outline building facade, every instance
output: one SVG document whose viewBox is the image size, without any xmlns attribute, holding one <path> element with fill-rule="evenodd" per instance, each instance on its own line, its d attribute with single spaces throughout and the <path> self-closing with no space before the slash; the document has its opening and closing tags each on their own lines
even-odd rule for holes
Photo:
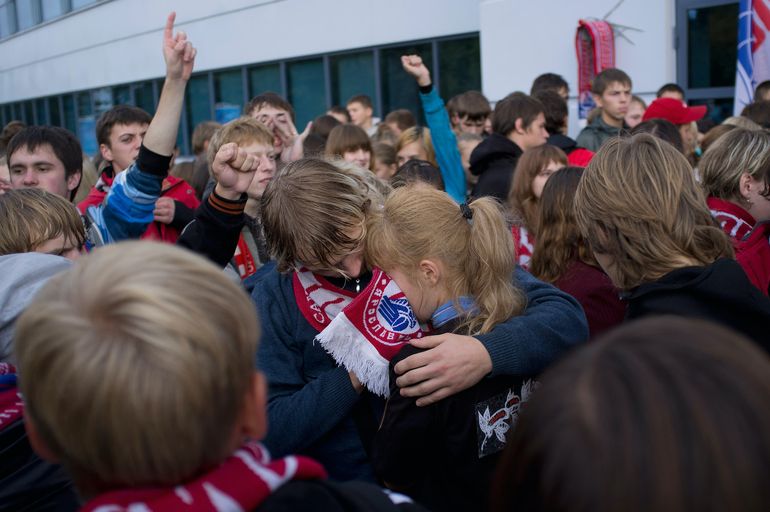
<svg viewBox="0 0 770 512">
<path fill-rule="evenodd" d="M 271 0 L 184 1 L 152 0 L 0 0 L 0 123 L 12 120 L 60 125 L 78 134 L 88 154 L 96 151 L 94 129 L 97 116 L 114 105 L 128 103 L 154 112 L 163 77 L 160 38 L 166 15 L 176 9 L 178 29 L 185 30 L 199 50 L 195 72 L 188 88 L 179 141 L 183 154 L 189 152 L 191 131 L 199 122 L 211 119 L 225 120 L 240 112 L 250 97 L 270 89 L 285 96 L 296 108 L 298 130 L 316 115 L 360 92 L 373 98 L 376 116 L 401 107 L 420 112 L 415 82 L 402 71 L 399 58 L 403 53 L 419 53 L 428 63 L 444 99 L 468 89 L 481 89 L 493 102 L 515 90 L 528 91 L 533 78 L 544 72 L 558 72 L 570 82 L 573 97 L 577 92 L 577 68 L 574 41 L 579 18 L 604 18 L 616 25 L 616 63 L 634 79 L 634 92 L 649 98 L 662 83 L 677 82 L 685 88 L 692 103 L 709 103 L 717 115 L 732 105 L 737 33 L 737 1 L 724 0 L 553 0 L 542 2 L 525 0 Z M 571 133 L 579 129 L 571 99 Z"/>
</svg>

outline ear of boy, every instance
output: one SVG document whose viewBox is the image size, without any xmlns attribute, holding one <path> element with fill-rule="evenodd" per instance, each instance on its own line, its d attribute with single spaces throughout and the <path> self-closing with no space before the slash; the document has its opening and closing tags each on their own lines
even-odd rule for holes
<svg viewBox="0 0 770 512">
<path fill-rule="evenodd" d="M 236 437 L 235 449 L 241 444 L 245 438 L 258 441 L 264 438 L 267 432 L 267 386 L 265 377 L 261 372 L 255 371 L 251 377 L 251 381 L 244 398 L 243 404 L 234 433 Z"/>
</svg>

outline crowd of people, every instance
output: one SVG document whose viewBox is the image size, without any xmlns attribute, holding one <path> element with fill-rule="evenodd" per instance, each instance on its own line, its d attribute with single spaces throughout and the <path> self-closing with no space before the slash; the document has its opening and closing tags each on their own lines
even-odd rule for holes
<svg viewBox="0 0 770 512">
<path fill-rule="evenodd" d="M 457 511 L 766 510 L 770 507 L 770 240 L 770 83 L 762 83 L 743 114 L 714 125 L 703 106 L 687 106 L 682 88 L 666 83 L 649 105 L 633 94 L 632 79 L 620 69 L 605 69 L 591 83 L 596 109 L 576 139 L 568 137 L 568 82 L 552 72 L 535 78 L 530 93 L 514 92 L 492 105 L 478 90 L 443 101 L 420 55 L 403 55 L 402 70 L 415 79 L 423 111 L 396 110 L 377 120 L 370 97 L 359 95 L 317 116 L 300 134 L 291 104 L 273 91 L 254 96 L 237 120 L 198 125 L 192 138 L 195 161 L 174 164 L 177 130 L 197 51 L 183 32 L 174 32 L 174 13 L 167 20 L 162 43 L 166 77 L 154 116 L 130 105 L 111 108 L 97 121 L 98 159 L 84 156 L 78 139 L 64 128 L 9 123 L 0 140 L 0 510 L 164 511 L 169 510 Z"/>
</svg>

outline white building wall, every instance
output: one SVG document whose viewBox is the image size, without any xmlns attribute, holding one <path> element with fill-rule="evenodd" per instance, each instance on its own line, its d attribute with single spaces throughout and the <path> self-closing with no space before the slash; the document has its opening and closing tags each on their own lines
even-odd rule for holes
<svg viewBox="0 0 770 512">
<path fill-rule="evenodd" d="M 0 103 L 142 80 L 164 75 L 164 68 L 160 50 L 161 36 L 167 13 L 176 9 L 178 27 L 186 32 L 199 50 L 195 71 L 206 70 L 376 45 L 478 31 L 479 27 L 479 0 L 122 0 L 111 0 L 36 27 L 0 42 Z"/>
<path fill-rule="evenodd" d="M 575 36 L 579 19 L 594 18 L 601 19 L 617 4 L 619 0 L 482 0 L 480 7 L 480 33 L 483 91 L 492 101 L 498 100 L 511 92 L 520 90 L 528 93 L 533 79 L 542 73 L 553 72 L 562 75 L 570 84 L 571 97 L 575 98 L 578 92 Z M 629 74 L 633 81 L 633 91 L 649 101 L 662 84 L 676 81 L 676 54 L 674 50 L 675 0 L 626 0 L 606 19 L 610 22 L 642 30 L 625 32 L 630 42 L 618 36 L 615 40 L 616 66 Z M 570 102 L 570 133 L 574 135 L 578 131 L 576 102 L 573 98 Z"/>
</svg>

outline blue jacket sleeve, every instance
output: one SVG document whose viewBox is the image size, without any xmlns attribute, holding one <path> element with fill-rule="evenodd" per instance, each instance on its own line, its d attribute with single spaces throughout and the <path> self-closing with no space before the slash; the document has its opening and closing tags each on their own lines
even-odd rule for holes
<svg viewBox="0 0 770 512">
<path fill-rule="evenodd" d="M 431 137 L 437 160 L 445 186 L 445 190 L 456 202 L 461 203 L 465 202 L 466 192 L 465 174 L 462 165 L 461 156 L 457 144 L 456 138 L 451 128 L 449 117 L 437 90 L 434 86 L 428 93 L 420 92 L 420 97 L 428 126 L 431 132 Z"/>
<path fill-rule="evenodd" d="M 283 286 L 277 271 L 273 269 L 272 274 L 258 282 L 251 294 L 261 318 L 262 334 L 258 351 L 257 366 L 266 375 L 269 385 L 268 412 L 269 425 L 268 434 L 264 442 L 275 457 L 303 451 L 328 432 L 349 414 L 359 397 L 352 385 L 347 371 L 342 367 L 323 367 L 307 359 L 308 349 L 317 349 L 326 357 L 321 346 L 307 347 L 314 343 L 312 333 L 297 330 L 299 312 L 290 286 Z"/>
<path fill-rule="evenodd" d="M 589 336 L 587 320 L 580 304 L 571 296 L 546 283 L 538 280 L 517 265 L 515 273 L 516 284 L 526 294 L 527 306 L 522 315 L 513 317 L 486 334 L 476 336 L 489 352 L 493 366 L 492 375 L 533 375 L 541 372 L 547 366 L 575 345 L 587 340 Z"/>
<path fill-rule="evenodd" d="M 105 243 L 111 243 L 126 239 L 139 238 L 145 231 L 154 218 L 153 211 L 157 200 L 161 194 L 163 181 L 167 175 L 171 157 L 159 155 L 141 146 L 137 160 L 125 171 L 116 176 L 105 200 L 101 205 L 89 207 L 88 213 L 98 228 Z"/>
</svg>

